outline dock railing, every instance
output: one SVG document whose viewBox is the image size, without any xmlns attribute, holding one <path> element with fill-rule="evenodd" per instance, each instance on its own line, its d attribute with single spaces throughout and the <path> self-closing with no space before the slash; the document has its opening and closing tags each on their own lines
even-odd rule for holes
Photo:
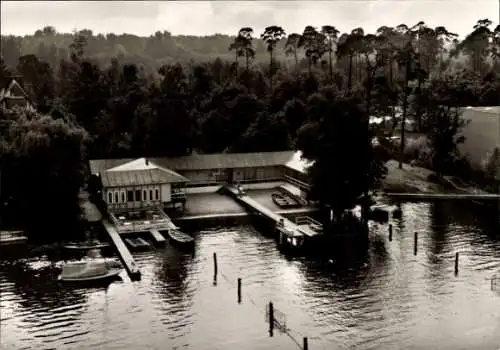
<svg viewBox="0 0 500 350">
<path fill-rule="evenodd" d="M 284 175 L 283 178 L 286 181 L 300 188 L 300 189 L 309 190 L 310 190 L 310 185 L 304 182 L 294 178 L 288 175 Z"/>
</svg>

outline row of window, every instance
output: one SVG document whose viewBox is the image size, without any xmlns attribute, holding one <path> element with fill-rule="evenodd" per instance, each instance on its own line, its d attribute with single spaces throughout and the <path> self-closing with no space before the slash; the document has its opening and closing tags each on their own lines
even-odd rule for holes
<svg viewBox="0 0 500 350">
<path fill-rule="evenodd" d="M 120 191 L 115 191 L 113 196 L 113 192 L 108 192 L 108 203 L 117 203 L 134 202 L 160 200 L 159 189 L 155 189 L 153 194 L 153 190 L 134 190 L 136 191 L 130 190 L 126 192 L 124 191 L 118 192 Z M 154 193 L 154 199 L 152 198 Z"/>
</svg>

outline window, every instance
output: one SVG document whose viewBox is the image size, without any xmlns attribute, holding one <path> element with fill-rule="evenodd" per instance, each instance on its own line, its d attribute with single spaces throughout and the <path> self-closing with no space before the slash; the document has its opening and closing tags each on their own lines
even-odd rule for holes
<svg viewBox="0 0 500 350">
<path fill-rule="evenodd" d="M 159 200 L 159 191 L 157 188 L 155 191 L 155 199 L 158 200 Z"/>
<path fill-rule="evenodd" d="M 129 202 L 133 202 L 134 200 L 134 194 L 132 190 L 128 190 L 130 191 L 127 191 L 127 201 Z"/>
<path fill-rule="evenodd" d="M 153 199 L 153 190 L 150 190 L 149 193 L 149 200 L 152 201 Z"/>
<path fill-rule="evenodd" d="M 141 201 L 141 192 L 140 190 L 136 190 L 135 193 L 135 201 Z"/>
<path fill-rule="evenodd" d="M 115 191 L 115 203 L 118 203 L 119 201 L 119 195 L 118 191 Z"/>
<path fill-rule="evenodd" d="M 121 199 L 122 203 L 125 203 L 125 193 L 123 190 L 121 193 Z"/>
<path fill-rule="evenodd" d="M 147 191 L 145 190 L 143 190 L 143 201 L 147 201 Z"/>
<path fill-rule="evenodd" d="M 113 194 L 110 192 L 108 192 L 108 203 L 111 203 L 109 204 L 113 203 Z"/>
</svg>

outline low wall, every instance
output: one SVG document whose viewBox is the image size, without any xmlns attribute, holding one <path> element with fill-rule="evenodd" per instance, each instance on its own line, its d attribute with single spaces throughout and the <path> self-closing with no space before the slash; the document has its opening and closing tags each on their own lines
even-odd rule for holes
<svg viewBox="0 0 500 350">
<path fill-rule="evenodd" d="M 187 216 L 173 219 L 174 222 L 184 230 L 192 231 L 217 227 L 228 227 L 242 225 L 252 224 L 256 215 L 249 212 L 241 212 L 239 213 L 214 214 Z M 277 211 L 276 213 L 294 222 L 297 217 L 309 216 L 313 218 L 317 218 L 318 210 L 314 208 L 303 208 L 285 211 Z"/>
<path fill-rule="evenodd" d="M 269 182 L 249 183 L 241 183 L 244 188 L 252 190 L 253 189 L 271 189 L 282 185 L 286 182 L 282 181 L 273 181 Z M 214 193 L 218 191 L 223 185 L 216 185 L 214 186 L 209 186 L 191 187 L 186 188 L 186 193 L 189 194 L 210 193 Z"/>
</svg>

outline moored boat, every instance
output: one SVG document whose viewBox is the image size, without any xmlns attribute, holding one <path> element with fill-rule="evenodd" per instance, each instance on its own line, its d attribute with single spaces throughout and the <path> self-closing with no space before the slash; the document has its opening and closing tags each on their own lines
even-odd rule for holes
<svg viewBox="0 0 500 350">
<path fill-rule="evenodd" d="M 0 231 L 0 246 L 4 246 L 22 244 L 27 243 L 28 239 L 27 236 L 25 236 L 23 231 L 19 230 L 13 230 L 11 231 Z"/>
<path fill-rule="evenodd" d="M 183 232 L 178 228 L 172 228 L 167 231 L 167 234 L 171 242 L 178 245 L 187 247 L 191 247 L 194 246 L 194 238 L 187 234 Z"/>
<path fill-rule="evenodd" d="M 72 262 L 63 265 L 61 274 L 58 276 L 58 280 L 62 282 L 94 282 L 111 280 L 118 277 L 123 268 L 112 267 L 107 261 L 102 261 L 88 260 L 90 261 Z"/>
<path fill-rule="evenodd" d="M 146 250 L 150 248 L 151 247 L 150 243 L 143 239 L 143 238 L 138 237 L 136 238 L 126 238 L 125 240 L 130 247 L 135 250 Z"/>
<path fill-rule="evenodd" d="M 70 242 L 63 245 L 64 248 L 70 250 L 82 250 L 101 249 L 106 248 L 110 246 L 111 245 L 107 242 L 92 241 L 88 242 Z"/>
<path fill-rule="evenodd" d="M 272 193 L 271 196 L 272 200 L 277 206 L 281 208 L 285 208 L 289 206 L 289 201 L 287 201 L 287 199 L 280 194 L 278 193 Z"/>
<path fill-rule="evenodd" d="M 58 278 L 59 281 L 64 282 L 99 282 L 112 280 L 118 278 L 118 276 L 122 270 L 122 266 L 120 262 L 114 259 L 108 260 L 102 257 L 97 249 L 95 249 L 90 251 L 86 259 L 79 261 L 65 263 L 62 267 L 62 271 Z"/>
</svg>

